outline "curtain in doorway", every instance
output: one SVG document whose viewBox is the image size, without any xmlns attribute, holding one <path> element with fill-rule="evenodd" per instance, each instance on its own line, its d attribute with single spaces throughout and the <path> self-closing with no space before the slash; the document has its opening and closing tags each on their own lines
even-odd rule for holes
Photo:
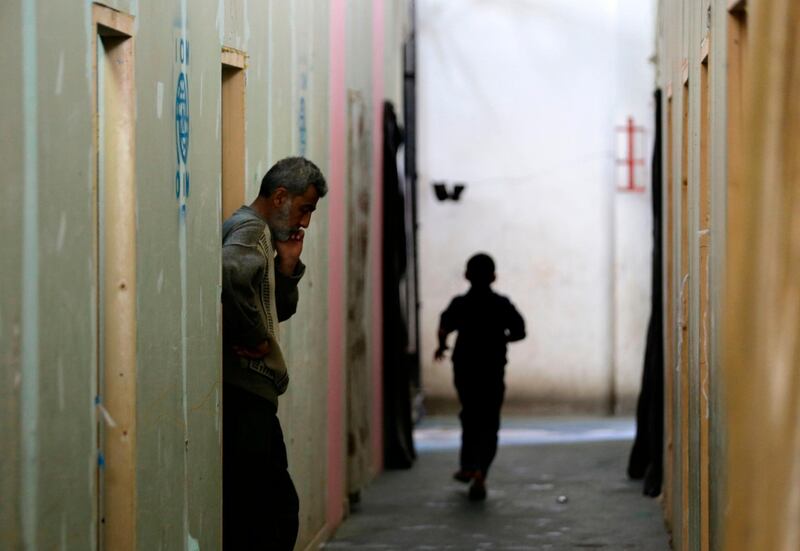
<svg viewBox="0 0 800 551">
<path fill-rule="evenodd" d="M 403 140 L 403 133 L 398 123 L 393 104 L 386 101 L 383 110 L 383 174 L 384 208 L 383 263 L 384 359 L 383 373 L 384 381 L 383 397 L 384 401 L 384 464 L 386 468 L 409 468 L 416 457 L 412 434 L 411 398 L 412 391 L 412 368 L 408 351 L 408 322 L 403 313 L 403 303 L 400 290 L 403 281 L 407 274 L 406 206 L 397 164 L 397 154 Z"/>
<path fill-rule="evenodd" d="M 662 125 L 662 90 L 656 90 L 655 95 L 655 135 L 652 168 L 652 191 L 653 227 L 651 314 L 648 328 L 641 388 L 637 406 L 637 425 L 636 436 L 629 460 L 628 474 L 631 478 L 638 479 L 644 478 L 643 494 L 656 498 L 661 492 L 663 469 L 664 370 L 663 307 L 662 264 Z"/>
</svg>

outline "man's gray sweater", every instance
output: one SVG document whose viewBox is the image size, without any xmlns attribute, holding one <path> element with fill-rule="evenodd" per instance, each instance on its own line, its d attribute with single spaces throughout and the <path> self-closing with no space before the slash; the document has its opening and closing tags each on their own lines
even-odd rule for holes
<svg viewBox="0 0 800 551">
<path fill-rule="evenodd" d="M 223 363 L 223 382 L 232 384 L 269 400 L 277 406 L 278 398 L 287 388 L 289 376 L 278 338 L 279 334 L 278 322 L 286 320 L 295 313 L 299 296 L 297 286 L 305 271 L 305 266 L 299 261 L 292 276 L 287 277 L 275 269 L 275 252 L 267 222 L 252 208 L 243 206 L 224 222 L 222 232 Z M 254 347 L 265 341 L 269 343 L 270 352 L 261 360 L 250 360 L 239 357 L 233 351 L 232 346 Z"/>
</svg>

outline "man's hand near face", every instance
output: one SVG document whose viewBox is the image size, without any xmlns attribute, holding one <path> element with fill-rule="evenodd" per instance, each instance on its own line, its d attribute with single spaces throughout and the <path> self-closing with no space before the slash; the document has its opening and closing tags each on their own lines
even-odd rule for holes
<svg viewBox="0 0 800 551">
<path fill-rule="evenodd" d="M 288 240 L 275 242 L 275 247 L 277 254 L 278 269 L 284 276 L 291 276 L 293 275 L 303 249 L 304 233 L 303 228 L 291 234 Z"/>
</svg>

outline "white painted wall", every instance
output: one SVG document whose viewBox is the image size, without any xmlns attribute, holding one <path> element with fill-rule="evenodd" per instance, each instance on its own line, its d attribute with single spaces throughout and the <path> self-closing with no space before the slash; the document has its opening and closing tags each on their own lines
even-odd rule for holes
<svg viewBox="0 0 800 551">
<path fill-rule="evenodd" d="M 418 0 L 419 77 L 420 272 L 421 280 L 424 390 L 431 403 L 453 397 L 450 365 L 432 363 L 438 317 L 453 296 L 468 289 L 462 275 L 466 259 L 476 251 L 487 251 L 498 265 L 496 291 L 510 296 L 527 320 L 529 338 L 510 347 L 507 375 L 507 403 L 531 407 L 601 409 L 607 404 L 612 380 L 626 405 L 632 403 L 638 390 L 649 307 L 651 218 L 649 194 L 625 195 L 616 192 L 616 128 L 631 114 L 652 133 L 651 95 L 654 79 L 648 59 L 653 51 L 651 6 L 636 0 L 561 0 L 481 1 Z M 431 189 L 431 181 L 465 182 L 468 186 L 460 202 L 437 202 Z M 641 170 L 649 188 L 649 168 Z"/>
<path fill-rule="evenodd" d="M 641 194 L 617 193 L 615 201 L 615 303 L 616 307 L 615 348 L 615 380 L 619 411 L 633 411 L 640 386 L 647 326 L 650 314 L 652 238 L 651 162 L 654 133 L 654 117 L 655 103 L 653 97 L 655 82 L 654 50 L 655 46 L 655 2 L 636 0 L 619 0 L 617 14 L 617 71 L 615 113 L 617 124 L 623 123 L 629 116 L 645 128 L 643 147 L 636 155 L 644 158 L 646 163 L 637 175 L 637 180 L 644 182 L 647 191 Z M 625 183 L 618 172 L 617 182 Z"/>
</svg>

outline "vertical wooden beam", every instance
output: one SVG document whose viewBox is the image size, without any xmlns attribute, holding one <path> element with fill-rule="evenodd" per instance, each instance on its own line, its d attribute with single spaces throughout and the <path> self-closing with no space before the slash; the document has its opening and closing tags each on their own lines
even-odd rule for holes
<svg viewBox="0 0 800 551">
<path fill-rule="evenodd" d="M 728 256 L 739 258 L 743 252 L 744 240 L 736 238 L 738 230 L 737 226 L 742 219 L 746 210 L 745 199 L 745 184 L 744 163 L 747 153 L 746 149 L 745 122 L 746 68 L 748 34 L 747 29 L 747 11 L 738 7 L 735 11 L 730 12 L 728 18 L 727 128 L 727 225 L 729 237 L 726 241 L 728 249 Z M 736 301 L 737 297 L 726 297 Z"/>
<path fill-rule="evenodd" d="M 707 59 L 701 64 L 700 101 L 700 143 L 699 230 L 698 236 L 700 257 L 699 270 L 699 290 L 700 330 L 699 341 L 700 409 L 699 414 L 700 424 L 700 551 L 709 551 L 709 523 L 710 513 L 709 490 L 709 419 L 710 415 L 709 338 L 709 295 L 710 277 L 709 266 L 711 210 L 709 147 L 710 129 L 709 108 L 709 75 Z"/>
<path fill-rule="evenodd" d="M 100 363 L 98 405 L 103 413 L 100 417 L 102 438 L 99 459 L 99 477 L 101 481 L 100 548 L 127 551 L 136 549 L 136 206 L 135 165 L 135 107 L 133 18 L 103 6 L 93 4 L 94 39 L 97 53 L 95 113 L 103 113 L 97 120 L 96 154 L 98 159 L 95 183 L 97 211 L 97 275 L 100 288 L 98 322 Z"/>
<path fill-rule="evenodd" d="M 689 136 L 689 84 L 687 79 L 683 87 L 682 110 L 682 130 L 680 196 L 681 205 L 680 216 L 680 279 L 678 283 L 680 312 L 679 319 L 679 398 L 680 432 L 679 436 L 680 470 L 680 487 L 681 549 L 688 550 L 690 501 L 689 478 L 689 358 L 688 350 L 689 282 L 689 219 L 688 215 L 689 205 L 688 194 L 689 176 L 688 172 Z"/>
<path fill-rule="evenodd" d="M 726 422 L 725 369 L 723 359 L 724 291 L 727 232 L 726 228 L 727 178 L 727 106 L 728 16 L 726 0 L 713 0 L 712 4 L 708 68 L 708 95 L 710 212 L 709 271 L 708 340 L 709 400 L 710 414 L 708 431 L 709 445 L 709 551 L 723 551 L 728 498 L 725 486 L 728 451 L 728 427 Z"/>
<path fill-rule="evenodd" d="M 675 341 L 674 320 L 674 256 L 675 252 L 674 225 L 675 205 L 673 180 L 674 176 L 674 141 L 673 98 L 670 90 L 668 92 L 666 114 L 666 165 L 665 191 L 666 219 L 665 276 L 665 334 L 665 362 L 664 366 L 665 398 L 664 432 L 665 436 L 663 490 L 666 525 L 671 529 L 673 525 L 672 512 L 674 465 L 674 398 L 675 392 L 673 375 L 675 362 L 674 345 Z"/>
<path fill-rule="evenodd" d="M 226 219 L 245 202 L 245 86 L 246 82 L 245 73 L 246 55 L 242 52 L 226 48 L 222 52 L 221 86 L 222 100 L 221 106 L 222 178 L 222 220 Z"/>
<path fill-rule="evenodd" d="M 742 423 L 747 423 L 747 413 L 743 411 L 735 388 L 730 387 L 737 384 L 735 351 L 743 353 L 740 343 L 732 343 L 732 334 L 745 339 L 747 329 L 740 333 L 735 320 L 728 317 L 728 312 L 742 311 L 742 294 L 732 291 L 746 255 L 747 232 L 744 227 L 747 210 L 744 166 L 747 153 L 745 146 L 745 94 L 747 43 L 747 12 L 738 5 L 727 15 L 727 67 L 726 84 L 727 160 L 726 203 L 725 270 L 723 326 L 722 371 L 728 388 L 726 392 L 728 445 L 727 454 L 728 465 L 726 485 L 726 510 L 737 501 L 737 496 L 745 489 L 735 479 L 739 477 L 736 466 L 749 456 L 745 448 L 735 446 L 742 434 Z M 735 512 L 726 515 L 723 524 L 725 528 L 724 537 L 729 544 L 728 549 L 746 549 L 745 541 L 748 528 L 747 523 L 731 526 Z M 747 478 L 754 473 L 746 473 Z"/>
</svg>

